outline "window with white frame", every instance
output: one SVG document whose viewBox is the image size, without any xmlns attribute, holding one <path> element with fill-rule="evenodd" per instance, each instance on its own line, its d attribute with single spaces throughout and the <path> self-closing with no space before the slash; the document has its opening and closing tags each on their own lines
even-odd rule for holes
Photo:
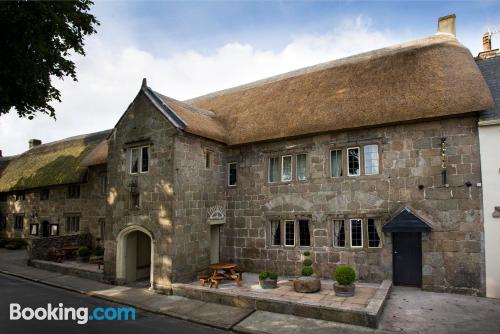
<svg viewBox="0 0 500 334">
<path fill-rule="evenodd" d="M 300 220 L 298 221 L 299 227 L 299 246 L 310 246 L 311 244 L 310 232 L 309 225 L 309 220 Z"/>
<path fill-rule="evenodd" d="M 346 246 L 345 224 L 344 220 L 334 220 L 333 223 L 333 246 L 336 247 L 342 247 L 342 248 Z"/>
<path fill-rule="evenodd" d="M 364 159 L 365 171 L 365 175 L 374 175 L 379 173 L 379 158 L 378 145 L 374 144 L 372 145 L 368 145 L 364 146 Z"/>
<path fill-rule="evenodd" d="M 279 158 L 277 157 L 270 157 L 269 160 L 269 167 L 268 165 L 269 171 L 268 169 L 269 181 L 270 183 L 275 182 L 277 182 L 279 179 Z"/>
<path fill-rule="evenodd" d="M 282 156 L 282 160 L 281 177 L 281 181 L 286 182 L 288 182 L 292 180 L 292 157 L 293 156 L 290 155 L 286 156 Z"/>
<path fill-rule="evenodd" d="M 39 228 L 39 224 L 30 224 L 30 235 L 33 236 L 37 236 L 39 232 L 38 233 Z"/>
<path fill-rule="evenodd" d="M 57 224 L 51 224 L 50 227 L 50 236 L 58 236 L 59 234 L 59 225 Z"/>
<path fill-rule="evenodd" d="M 285 246 L 294 246 L 295 244 L 295 221 L 293 220 L 286 220 L 284 221 L 285 227 Z"/>
<path fill-rule="evenodd" d="M 129 162 L 129 170 L 130 174 L 145 173 L 149 172 L 149 146 L 144 146 L 140 147 L 129 148 L 129 153 L 130 158 Z"/>
<path fill-rule="evenodd" d="M 330 153 L 330 165 L 331 177 L 339 177 L 343 175 L 342 172 L 342 150 L 340 149 L 335 149 L 337 150 L 332 150 Z"/>
<path fill-rule="evenodd" d="M 271 223 L 271 243 L 273 246 L 277 246 L 282 244 L 281 239 L 281 222 L 278 220 L 272 220 Z"/>
<path fill-rule="evenodd" d="M 307 178 L 307 174 L 306 176 L 307 170 L 307 165 L 306 160 L 307 162 L 307 155 L 305 154 L 299 154 L 297 155 L 296 156 L 296 170 L 297 180 L 302 181 L 306 180 Z"/>
<path fill-rule="evenodd" d="M 348 148 L 347 151 L 347 158 L 348 176 L 359 176 L 360 174 L 360 148 L 358 147 L 354 147 L 352 148 Z"/>
<path fill-rule="evenodd" d="M 237 182 L 237 165 L 234 161 L 233 163 L 228 163 L 228 186 L 236 186 Z"/>
<path fill-rule="evenodd" d="M 362 220 L 360 219 L 351 219 L 350 222 L 350 233 L 351 247 L 355 248 L 358 247 L 363 247 L 363 227 Z"/>
<path fill-rule="evenodd" d="M 382 231 L 381 230 L 381 226 L 377 223 L 375 219 L 369 218 L 368 220 L 367 218 L 368 239 L 368 247 L 371 248 L 377 248 L 381 246 L 380 236 Z"/>
</svg>

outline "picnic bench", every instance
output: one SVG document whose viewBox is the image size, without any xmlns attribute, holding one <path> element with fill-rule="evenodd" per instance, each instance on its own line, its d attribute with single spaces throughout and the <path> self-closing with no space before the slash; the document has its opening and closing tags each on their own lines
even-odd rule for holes
<svg viewBox="0 0 500 334">
<path fill-rule="evenodd" d="M 205 286 L 208 282 L 210 288 L 218 288 L 220 283 L 223 279 L 227 279 L 236 281 L 237 285 L 241 287 L 242 274 L 243 272 L 237 269 L 237 265 L 233 263 L 216 263 L 208 266 L 209 272 L 201 274 L 198 277 L 201 286 Z"/>
</svg>

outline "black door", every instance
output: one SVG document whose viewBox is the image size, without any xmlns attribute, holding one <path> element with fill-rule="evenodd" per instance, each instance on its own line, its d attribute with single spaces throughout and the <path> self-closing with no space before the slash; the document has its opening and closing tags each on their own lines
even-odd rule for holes
<svg viewBox="0 0 500 334">
<path fill-rule="evenodd" d="M 42 221 L 42 237 L 49 237 L 50 233 L 50 225 L 48 221 L 44 221 L 43 223 Z"/>
<path fill-rule="evenodd" d="M 422 262 L 421 239 L 421 232 L 408 232 L 404 233 L 392 233 L 393 241 L 393 280 L 395 285 L 421 286 L 422 282 Z"/>
</svg>

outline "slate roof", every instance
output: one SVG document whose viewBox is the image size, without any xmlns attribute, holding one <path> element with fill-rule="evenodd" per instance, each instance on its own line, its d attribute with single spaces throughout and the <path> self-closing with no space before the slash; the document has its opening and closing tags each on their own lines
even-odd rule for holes
<svg viewBox="0 0 500 334">
<path fill-rule="evenodd" d="M 495 106 L 489 108 L 480 114 L 480 120 L 483 121 L 500 120 L 500 56 L 489 58 L 481 60 L 478 58 L 477 63 L 493 96 L 495 102 Z"/>
</svg>

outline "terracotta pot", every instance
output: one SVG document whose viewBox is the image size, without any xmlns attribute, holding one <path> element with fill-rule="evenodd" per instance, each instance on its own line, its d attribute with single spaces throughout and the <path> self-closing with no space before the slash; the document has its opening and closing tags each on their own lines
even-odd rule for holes
<svg viewBox="0 0 500 334">
<path fill-rule="evenodd" d="M 334 282 L 333 286 L 336 296 L 343 297 L 350 297 L 354 296 L 355 290 L 355 284 L 345 285 L 338 284 L 337 282 Z"/>
<path fill-rule="evenodd" d="M 321 290 L 321 282 L 319 278 L 315 276 L 303 276 L 299 277 L 293 281 L 294 289 L 296 292 L 305 293 L 312 293 L 317 292 Z"/>
<path fill-rule="evenodd" d="M 259 281 L 261 288 L 266 289 L 272 289 L 277 288 L 277 279 L 273 279 L 267 278 L 263 280 L 259 280 Z"/>
</svg>

